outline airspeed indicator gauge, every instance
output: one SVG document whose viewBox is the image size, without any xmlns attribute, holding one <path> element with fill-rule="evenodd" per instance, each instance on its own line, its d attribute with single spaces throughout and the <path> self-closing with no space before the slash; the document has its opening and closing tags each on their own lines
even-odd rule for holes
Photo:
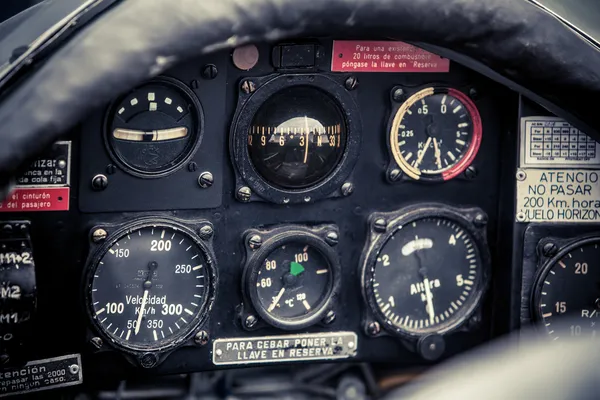
<svg viewBox="0 0 600 400">
<path fill-rule="evenodd" d="M 194 235 L 193 231 L 173 221 L 141 220 L 118 231 L 107 240 L 106 244 L 98 249 L 88 268 L 86 295 L 90 317 L 97 329 L 116 347 L 132 352 L 163 351 L 182 343 L 192 335 L 206 315 L 206 310 L 213 297 L 214 272 L 213 257 L 207 245 Z"/>
</svg>

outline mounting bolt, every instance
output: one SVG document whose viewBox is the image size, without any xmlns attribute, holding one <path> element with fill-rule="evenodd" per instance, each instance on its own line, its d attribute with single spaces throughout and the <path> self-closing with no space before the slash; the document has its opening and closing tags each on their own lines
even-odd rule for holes
<svg viewBox="0 0 600 400">
<path fill-rule="evenodd" d="M 258 320 L 254 315 L 248 315 L 244 321 L 246 328 L 250 329 L 254 327 L 257 324 Z"/>
<path fill-rule="evenodd" d="M 103 344 L 102 340 L 98 337 L 93 337 L 90 341 L 91 344 L 97 349 L 101 349 L 103 345 Z"/>
<path fill-rule="evenodd" d="M 345 80 L 345 88 L 348 90 L 353 90 L 357 88 L 358 84 L 358 79 L 352 75 Z"/>
<path fill-rule="evenodd" d="M 244 93 L 249 94 L 253 93 L 256 89 L 256 87 L 255 83 L 249 80 L 244 80 L 241 84 L 240 88 Z"/>
<path fill-rule="evenodd" d="M 189 163 L 187 167 L 189 172 L 195 172 L 197 169 L 197 163 L 192 161 L 192 162 Z"/>
<path fill-rule="evenodd" d="M 223 351 L 221 349 L 217 349 L 215 352 L 216 356 L 220 358 L 223 355 Z"/>
<path fill-rule="evenodd" d="M 387 229 L 387 224 L 386 220 L 382 218 L 379 218 L 374 221 L 373 228 L 378 232 L 385 232 Z"/>
<path fill-rule="evenodd" d="M 478 170 L 473 166 L 471 165 L 466 169 L 464 174 L 467 179 L 472 180 L 476 178 L 478 174 Z"/>
<path fill-rule="evenodd" d="M 474 87 L 469 90 L 469 96 L 473 99 L 477 99 L 479 95 L 479 94 L 476 88 L 475 89 Z"/>
<path fill-rule="evenodd" d="M 375 336 L 379 334 L 381 330 L 380 324 L 377 322 L 372 322 L 368 324 L 367 329 L 367 333 L 372 336 Z"/>
<path fill-rule="evenodd" d="M 158 359 L 156 355 L 151 353 L 146 353 L 140 357 L 139 360 L 140 365 L 144 368 L 150 368 L 154 367 L 157 363 Z"/>
<path fill-rule="evenodd" d="M 519 212 L 518 214 L 517 212 L 516 218 L 518 222 L 524 222 L 526 218 L 525 214 L 523 212 Z"/>
<path fill-rule="evenodd" d="M 208 225 L 203 225 L 198 231 L 199 234 L 202 239 L 207 239 L 211 237 L 213 235 L 214 231 L 213 227 L 212 226 L 207 224 Z"/>
<path fill-rule="evenodd" d="M 516 179 L 519 181 L 523 181 L 527 178 L 527 174 L 523 170 L 519 169 L 516 174 Z"/>
<path fill-rule="evenodd" d="M 401 88 L 396 88 L 392 94 L 392 98 L 394 102 L 398 102 L 399 103 L 404 101 L 405 97 L 405 93 L 403 89 Z"/>
<path fill-rule="evenodd" d="M 325 324 L 330 324 L 334 322 L 336 318 L 336 315 L 334 311 L 333 310 L 329 310 L 323 319 L 322 322 Z"/>
<path fill-rule="evenodd" d="M 198 179 L 198 183 L 201 188 L 208 188 L 212 186 L 214 182 L 214 178 L 212 173 L 207 171 L 206 171 L 202 173 L 201 173 Z"/>
<path fill-rule="evenodd" d="M 251 236 L 248 241 L 248 244 L 251 249 L 255 250 L 261 247 L 262 245 L 262 238 L 258 235 L 257 234 Z"/>
<path fill-rule="evenodd" d="M 101 228 L 97 229 L 92 233 L 92 238 L 93 242 L 97 243 L 102 241 L 106 239 L 107 235 L 107 231 Z"/>
<path fill-rule="evenodd" d="M 80 369 L 79 365 L 75 364 L 73 364 L 69 366 L 69 372 L 73 375 L 77 375 L 79 373 Z"/>
<path fill-rule="evenodd" d="M 101 191 L 105 189 L 108 185 L 108 179 L 105 175 L 101 174 L 97 174 L 99 175 L 94 176 L 91 183 L 92 189 L 95 191 Z"/>
<path fill-rule="evenodd" d="M 353 193 L 354 187 L 352 183 L 351 182 L 347 182 L 342 185 L 341 190 L 342 195 L 346 197 L 347 196 L 351 195 Z"/>
<path fill-rule="evenodd" d="M 400 169 L 394 169 L 390 171 L 389 176 L 390 181 L 394 182 L 398 180 L 400 177 L 402 173 Z"/>
<path fill-rule="evenodd" d="M 208 343 L 209 337 L 208 333 L 206 331 L 202 330 L 198 332 L 197 332 L 194 338 L 194 342 L 198 345 L 200 346 L 204 346 Z"/>
<path fill-rule="evenodd" d="M 305 196 L 303 200 L 305 201 L 303 202 L 309 203 L 311 201 L 311 197 L 309 196 Z"/>
<path fill-rule="evenodd" d="M 547 257 L 552 257 L 557 253 L 558 249 L 558 248 L 555 243 L 550 242 L 548 242 L 543 245 L 542 251 L 544 256 Z"/>
<path fill-rule="evenodd" d="M 110 175 L 114 175 L 112 174 L 116 173 L 116 166 L 113 164 L 108 164 L 106 168 L 106 173 Z"/>
<path fill-rule="evenodd" d="M 10 360 L 10 358 L 8 354 L 4 354 L 0 355 L 0 365 L 2 365 L 7 364 Z"/>
<path fill-rule="evenodd" d="M 333 246 L 337 245 L 339 241 L 339 237 L 338 233 L 334 231 L 331 231 L 327 233 L 325 239 L 327 243 L 331 246 Z"/>
<path fill-rule="evenodd" d="M 218 70 L 216 66 L 213 64 L 208 64 L 203 67 L 201 73 L 202 78 L 205 79 L 210 80 L 215 79 L 218 74 Z"/>
<path fill-rule="evenodd" d="M 239 188 L 236 194 L 237 199 L 242 202 L 249 202 L 251 197 L 252 192 L 250 188 L 246 186 L 244 186 Z"/>
<path fill-rule="evenodd" d="M 474 225 L 478 227 L 482 227 L 486 225 L 488 221 L 488 218 L 486 214 L 482 213 L 477 213 L 473 220 Z"/>
</svg>

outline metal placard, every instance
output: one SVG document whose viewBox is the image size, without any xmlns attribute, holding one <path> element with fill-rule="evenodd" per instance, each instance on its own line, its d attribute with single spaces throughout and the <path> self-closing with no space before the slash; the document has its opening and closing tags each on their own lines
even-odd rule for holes
<svg viewBox="0 0 600 400">
<path fill-rule="evenodd" d="M 51 187 L 64 187 L 70 185 L 71 155 L 71 141 L 57 141 L 45 153 L 29 165 L 26 171 L 21 174 L 16 180 L 16 186 L 24 188 L 42 187 L 46 188 Z"/>
<path fill-rule="evenodd" d="M 520 169 L 517 173 L 517 196 L 516 221 L 521 222 L 561 222 L 584 223 L 600 223 L 600 171 L 593 170 L 571 169 L 553 170 L 547 169 Z"/>
<path fill-rule="evenodd" d="M 4 369 L 0 370 L 0 397 L 22 394 L 28 394 L 33 392 L 77 385 L 82 383 L 83 379 L 80 354 L 74 354 L 54 358 L 32 361 L 19 368 Z"/>
<path fill-rule="evenodd" d="M 213 344 L 213 364 L 218 365 L 229 365 L 317 360 L 328 360 L 348 358 L 355 356 L 357 349 L 357 335 L 353 332 L 328 332 L 324 333 L 272 336 L 245 338 L 217 339 Z"/>
<path fill-rule="evenodd" d="M 600 166 L 600 144 L 564 120 L 556 117 L 535 116 L 521 119 L 520 162 L 521 167 L 588 168 L 595 166 Z"/>
</svg>

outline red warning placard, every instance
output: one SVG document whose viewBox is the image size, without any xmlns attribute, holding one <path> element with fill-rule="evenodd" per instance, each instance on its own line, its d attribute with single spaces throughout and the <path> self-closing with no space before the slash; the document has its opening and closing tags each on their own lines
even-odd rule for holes
<svg viewBox="0 0 600 400">
<path fill-rule="evenodd" d="M 424 73 L 441 72 L 449 72 L 450 64 L 449 60 L 406 43 L 397 41 L 334 41 L 333 48 L 331 70 L 335 72 L 407 72 L 411 73 L 418 72 Z"/>
<path fill-rule="evenodd" d="M 69 209 L 69 201 L 70 187 L 57 187 L 55 188 L 16 188 L 8 197 L 5 201 L 0 203 L 0 212 L 24 212 L 47 211 L 65 211 Z"/>
</svg>

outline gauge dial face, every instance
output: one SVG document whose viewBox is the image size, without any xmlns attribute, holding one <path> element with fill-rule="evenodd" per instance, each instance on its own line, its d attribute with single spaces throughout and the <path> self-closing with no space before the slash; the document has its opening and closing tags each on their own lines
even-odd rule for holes
<svg viewBox="0 0 600 400">
<path fill-rule="evenodd" d="M 459 224 L 451 220 L 437 217 L 416 220 L 401 227 L 389 237 L 377 255 L 376 261 L 371 269 L 368 283 L 376 311 L 385 326 L 410 335 L 419 335 L 429 333 L 443 333 L 457 326 L 467 318 L 480 297 L 482 284 L 482 262 L 477 245 L 471 234 Z"/>
<path fill-rule="evenodd" d="M 600 244 L 600 238 L 586 244 L 576 245 L 567 250 L 557 261 L 551 263 L 543 270 L 537 282 L 533 307 L 537 318 L 543 325 L 551 339 L 558 341 L 562 338 L 575 337 L 600 338 Z M 570 321 L 569 325 L 557 324 L 562 318 Z"/>
<path fill-rule="evenodd" d="M 184 337 L 197 326 L 206 302 L 210 279 L 205 253 L 191 237 L 179 230 L 168 226 L 150 226 L 131 231 L 121 237 L 110 246 L 99 260 L 91 278 L 89 298 L 93 320 L 97 325 L 111 340 L 126 348 L 147 350 L 164 348 Z"/>
<path fill-rule="evenodd" d="M 320 311 L 331 295 L 333 283 L 333 273 L 330 263 L 320 250 L 310 245 L 300 242 L 290 242 L 273 249 L 263 261 L 258 269 L 256 283 L 252 283 L 256 294 L 256 307 L 273 319 L 279 321 L 302 320 L 315 313 Z"/>
<path fill-rule="evenodd" d="M 251 161 L 255 169 L 269 184 L 282 189 L 299 189 L 313 186 L 328 177 L 339 164 L 345 151 L 347 137 L 345 120 L 337 102 L 325 92 L 310 86 L 294 86 L 277 92 L 265 101 L 256 113 L 248 133 L 248 149 Z"/>
<path fill-rule="evenodd" d="M 106 142 L 112 157 L 128 172 L 138 176 L 148 177 L 167 174 L 174 171 L 192 156 L 199 142 L 201 118 L 200 106 L 193 93 L 179 82 L 164 78 L 147 83 L 121 98 L 112 108 L 107 121 Z"/>
<path fill-rule="evenodd" d="M 427 88 L 413 95 L 399 109 L 394 117 L 390 134 L 390 145 L 395 161 L 410 178 L 418 180 L 443 181 L 451 179 L 463 172 L 473 161 L 480 147 L 482 128 L 479 112 L 473 102 L 463 93 L 451 88 Z"/>
</svg>

